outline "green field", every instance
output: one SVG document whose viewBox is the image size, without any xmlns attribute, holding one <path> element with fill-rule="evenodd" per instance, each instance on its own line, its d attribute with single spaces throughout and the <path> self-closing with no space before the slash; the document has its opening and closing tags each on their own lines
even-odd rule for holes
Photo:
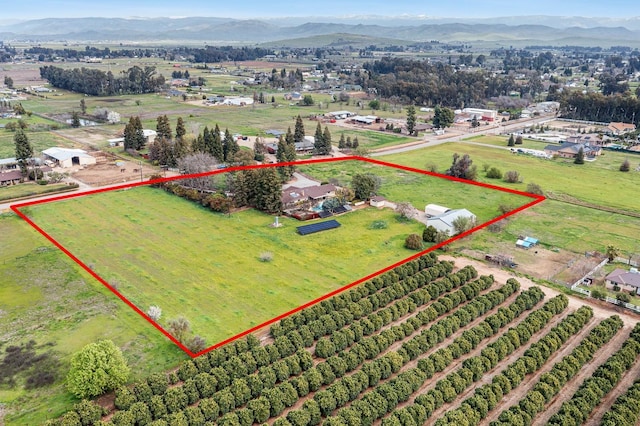
<svg viewBox="0 0 640 426">
<path fill-rule="evenodd" d="M 405 236 L 413 232 L 421 232 L 423 224 L 399 222 L 391 210 L 368 209 L 341 216 L 338 220 L 342 225 L 339 229 L 302 237 L 294 230 L 301 222 L 285 218 L 281 219 L 282 227 L 275 229 L 269 227 L 274 218 L 252 210 L 235 213 L 229 217 L 213 213 L 158 189 L 143 187 L 128 190 L 98 194 L 28 208 L 28 214 L 39 225 L 143 310 L 152 305 L 160 306 L 164 312 L 160 323 L 183 314 L 190 320 L 194 332 L 206 338 L 209 345 L 216 343 L 407 257 L 413 253 L 403 247 Z M 382 230 L 371 230 L 369 225 L 378 220 L 386 220 L 389 228 Z M 265 251 L 273 254 L 272 262 L 262 262 L 258 259 Z"/>
<path fill-rule="evenodd" d="M 21 219 L 12 214 L 1 214 L 0 219 L 0 276 L 0 348 L 3 356 L 8 345 L 18 345 L 34 340 L 38 345 L 54 352 L 61 363 L 54 385 L 34 390 L 23 389 L 25 376 L 17 375 L 17 387 L 0 384 L 0 399 L 8 412 L 4 424 L 11 425 L 42 424 L 46 419 L 58 416 L 76 402 L 64 389 L 64 377 L 67 371 L 71 355 L 86 344 L 101 339 L 111 339 L 121 348 L 132 369 L 132 378 L 141 378 L 152 372 L 168 369 L 186 356 L 145 321 L 118 300 L 50 243 Z"/>
</svg>

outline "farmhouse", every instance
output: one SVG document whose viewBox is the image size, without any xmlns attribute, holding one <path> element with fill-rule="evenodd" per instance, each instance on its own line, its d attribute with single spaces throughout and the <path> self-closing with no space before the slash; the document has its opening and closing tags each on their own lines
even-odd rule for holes
<svg viewBox="0 0 640 426">
<path fill-rule="evenodd" d="M 11 171 L 0 173 L 0 186 L 5 186 L 19 183 L 23 176 L 21 170 L 11 170 Z"/>
<path fill-rule="evenodd" d="M 46 160 L 48 160 L 59 166 L 64 168 L 71 167 L 75 165 L 87 165 L 96 164 L 96 159 L 83 150 L 79 149 L 73 149 L 53 147 L 42 151 Z"/>
<path fill-rule="evenodd" d="M 598 156 L 602 153 L 601 147 L 588 144 L 565 142 L 559 145 L 548 145 L 543 149 L 547 155 L 556 156 L 563 158 L 576 158 L 581 147 L 582 148 L 585 156 L 588 157 L 593 157 Z"/>
<path fill-rule="evenodd" d="M 459 218 L 464 217 L 468 218 L 475 222 L 476 217 L 473 213 L 466 209 L 458 209 L 454 210 L 450 210 L 445 213 L 435 216 L 427 218 L 426 226 L 432 226 L 438 230 L 446 232 L 450 235 L 454 235 L 455 233 L 454 221 Z"/>
<path fill-rule="evenodd" d="M 291 186 L 283 190 L 281 198 L 284 210 L 301 209 L 305 209 L 326 199 L 335 197 L 336 186 L 331 184 L 326 184 L 324 185 L 319 185 L 302 188 Z"/>
<path fill-rule="evenodd" d="M 632 268 L 628 271 L 618 268 L 613 271 L 605 277 L 606 285 L 616 285 L 620 287 L 624 290 L 632 290 L 636 292 L 636 294 L 640 294 L 640 273 L 636 268 Z"/>
</svg>

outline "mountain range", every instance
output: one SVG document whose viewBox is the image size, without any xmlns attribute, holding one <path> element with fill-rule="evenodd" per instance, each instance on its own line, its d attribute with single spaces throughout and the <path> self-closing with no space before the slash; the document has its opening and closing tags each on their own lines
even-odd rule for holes
<svg viewBox="0 0 640 426">
<path fill-rule="evenodd" d="M 203 42 L 213 44 L 254 44 L 287 45 L 287 40 L 297 40 L 322 36 L 323 43 L 331 44 L 332 37 L 326 36 L 343 37 L 348 34 L 357 35 L 363 43 L 375 44 L 376 40 L 397 44 L 436 41 L 451 43 L 456 42 L 493 46 L 542 44 L 547 45 L 572 45 L 595 46 L 626 45 L 640 48 L 640 16 L 626 19 L 536 16 L 503 17 L 476 19 L 433 18 L 414 16 L 381 17 L 381 16 L 358 16 L 299 18 L 280 18 L 244 20 L 213 17 L 157 18 L 52 18 L 0 24 L 0 39 L 6 42 L 19 41 L 49 42 L 54 41 L 79 42 Z"/>
</svg>

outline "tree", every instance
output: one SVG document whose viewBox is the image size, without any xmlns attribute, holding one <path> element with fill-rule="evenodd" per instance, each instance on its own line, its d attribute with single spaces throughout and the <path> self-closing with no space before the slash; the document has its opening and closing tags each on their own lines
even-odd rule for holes
<svg viewBox="0 0 640 426">
<path fill-rule="evenodd" d="M 124 150 L 139 150 L 143 148 L 146 142 L 146 138 L 144 137 L 144 133 L 141 122 L 139 117 L 135 117 L 131 116 L 129 121 L 124 130 Z"/>
<path fill-rule="evenodd" d="M 510 147 L 515 146 L 515 139 L 513 135 L 514 134 L 511 134 L 508 140 L 508 146 Z"/>
<path fill-rule="evenodd" d="M 619 249 L 616 247 L 612 245 L 607 245 L 605 253 L 609 260 L 609 262 L 613 262 L 615 259 L 619 254 Z"/>
<path fill-rule="evenodd" d="M 467 231 L 471 229 L 475 226 L 475 221 L 472 217 L 466 216 L 460 216 L 453 220 L 452 224 L 456 235 Z"/>
<path fill-rule="evenodd" d="M 523 143 L 523 139 L 522 135 L 518 135 L 515 140 L 515 144 L 518 145 L 524 144 Z"/>
<path fill-rule="evenodd" d="M 304 141 L 305 133 L 305 131 L 302 119 L 300 115 L 299 114 L 296 118 L 294 130 L 293 137 L 294 142 L 297 143 Z"/>
<path fill-rule="evenodd" d="M 376 99 L 374 99 L 368 103 L 369 108 L 373 110 L 379 110 L 380 108 L 380 101 Z"/>
<path fill-rule="evenodd" d="M 183 316 L 179 316 L 179 317 L 169 320 L 167 327 L 167 331 L 181 343 L 185 343 L 187 337 L 190 332 L 190 322 Z"/>
<path fill-rule="evenodd" d="M 306 95 L 304 95 L 302 102 L 304 106 L 310 106 L 314 104 L 314 101 L 312 96 L 308 94 Z"/>
<path fill-rule="evenodd" d="M 332 151 L 332 141 L 331 134 L 328 128 L 328 126 L 325 126 L 323 134 L 323 141 L 325 146 L 325 150 L 329 155 Z"/>
<path fill-rule="evenodd" d="M 157 306 L 151 305 L 153 306 L 150 306 L 147 312 L 147 314 L 152 320 L 157 322 L 160 319 L 162 312 L 161 308 Z"/>
<path fill-rule="evenodd" d="M 72 113 L 71 126 L 74 128 L 78 128 L 82 125 L 81 124 L 78 112 L 74 110 Z"/>
<path fill-rule="evenodd" d="M 502 173 L 499 169 L 495 167 L 491 167 L 488 171 L 487 169 L 486 176 L 487 178 L 496 179 L 501 179 L 502 177 Z"/>
<path fill-rule="evenodd" d="M 114 389 L 126 383 L 129 373 L 129 369 L 120 349 L 110 340 L 103 340 L 96 343 L 88 344 L 72 356 L 70 370 L 67 376 L 67 387 L 71 393 L 80 398 L 92 398 Z"/>
<path fill-rule="evenodd" d="M 314 154 L 321 155 L 325 155 L 327 154 L 326 150 L 326 146 L 324 142 L 324 138 L 320 122 L 318 122 L 314 136 Z"/>
<path fill-rule="evenodd" d="M 341 137 L 340 137 L 338 145 L 338 149 L 340 149 L 341 150 L 346 148 L 346 143 L 344 133 L 341 133 Z"/>
<path fill-rule="evenodd" d="M 421 236 L 417 234 L 411 234 L 406 237 L 405 242 L 405 247 L 412 250 L 422 250 L 423 246 L 423 240 Z"/>
<path fill-rule="evenodd" d="M 223 142 L 222 142 L 224 154 L 224 161 L 228 162 L 232 161 L 237 152 L 241 149 L 240 148 L 235 138 L 231 134 L 228 129 L 225 129 L 225 136 Z"/>
<path fill-rule="evenodd" d="M 413 135 L 415 126 L 416 124 L 416 111 L 414 106 L 410 105 L 407 109 L 407 117 L 406 121 L 407 131 L 409 135 Z"/>
<path fill-rule="evenodd" d="M 186 129 L 183 118 L 182 117 L 178 117 L 176 126 L 175 135 L 175 139 L 177 140 L 185 137 L 186 133 Z"/>
<path fill-rule="evenodd" d="M 513 170 L 511 171 L 507 171 L 504 176 L 504 181 L 510 183 L 518 183 L 522 181 L 522 179 L 518 171 Z"/>
<path fill-rule="evenodd" d="M 581 146 L 575 158 L 574 163 L 575 164 L 580 164 L 578 165 L 584 164 L 584 150 Z"/>
<path fill-rule="evenodd" d="M 430 225 L 424 229 L 422 237 L 424 242 L 430 242 L 432 243 L 436 241 L 436 237 L 438 231 L 434 226 Z"/>
<path fill-rule="evenodd" d="M 12 78 L 8 76 L 5 75 L 4 78 L 4 85 L 5 85 L 10 89 L 14 89 L 14 83 Z"/>
<path fill-rule="evenodd" d="M 172 140 L 172 131 L 170 125 L 169 119 L 168 119 L 167 115 L 157 116 L 156 133 L 156 139 L 161 139 L 163 138 L 167 140 Z"/>
<path fill-rule="evenodd" d="M 22 129 L 17 129 L 14 135 L 15 153 L 16 159 L 21 170 L 23 175 L 26 175 L 28 162 L 33 154 L 33 148 L 29 141 L 27 136 Z"/>
<path fill-rule="evenodd" d="M 86 103 L 84 97 L 80 102 L 80 108 L 83 115 L 87 114 L 86 113 Z"/>
<path fill-rule="evenodd" d="M 526 192 L 533 194 L 542 195 L 544 195 L 542 188 L 537 184 L 532 182 L 528 184 L 527 185 Z"/>
<path fill-rule="evenodd" d="M 395 211 L 399 214 L 402 219 L 407 220 L 411 220 L 414 216 L 416 212 L 416 211 L 415 207 L 409 202 L 401 202 L 397 204 Z"/>
<path fill-rule="evenodd" d="M 453 156 L 452 166 L 444 173 L 450 176 L 470 180 L 475 180 L 477 176 L 477 169 L 475 165 L 472 165 L 473 161 L 471 159 L 468 154 L 464 154 L 461 158 L 456 152 Z"/>
<path fill-rule="evenodd" d="M 474 115 L 471 121 L 471 127 L 474 128 L 479 127 L 480 125 L 480 123 L 476 116 Z"/>
<path fill-rule="evenodd" d="M 449 127 L 453 124 L 455 115 L 453 110 L 449 109 L 450 108 L 436 106 L 434 109 L 433 126 L 437 128 L 444 128 Z"/>
<path fill-rule="evenodd" d="M 629 172 L 630 170 L 630 163 L 628 159 L 625 159 L 621 164 L 619 170 L 622 172 Z"/>
<path fill-rule="evenodd" d="M 352 177 L 352 187 L 354 194 L 356 198 L 364 201 L 377 194 L 381 182 L 379 177 L 371 174 L 357 174 Z"/>
</svg>

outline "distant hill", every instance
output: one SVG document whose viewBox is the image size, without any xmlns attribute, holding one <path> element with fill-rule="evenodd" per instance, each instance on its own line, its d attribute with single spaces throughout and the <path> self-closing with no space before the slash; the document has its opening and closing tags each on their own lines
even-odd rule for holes
<svg viewBox="0 0 640 426">
<path fill-rule="evenodd" d="M 391 17 L 384 21 L 381 17 L 339 18 L 316 18 L 316 22 L 297 23 L 297 19 L 244 20 L 209 17 L 130 19 L 114 18 L 57 18 L 33 20 L 18 23 L 0 24 L 0 39 L 6 41 L 68 41 L 72 42 L 121 41 L 182 41 L 205 42 L 213 44 L 233 43 L 246 44 L 263 43 L 301 46 L 304 41 L 329 44 L 333 41 L 321 36 L 341 37 L 346 40 L 345 34 L 364 37 L 359 39 L 353 38 L 353 42 L 359 45 L 371 37 L 371 44 L 401 44 L 437 40 L 443 42 L 461 42 L 490 45 L 513 45 L 536 44 L 555 45 L 576 44 L 592 46 L 626 45 L 640 47 L 640 18 L 618 19 L 538 16 L 534 17 L 507 17 L 453 22 L 446 19 L 432 19 L 416 17 Z"/>
</svg>

